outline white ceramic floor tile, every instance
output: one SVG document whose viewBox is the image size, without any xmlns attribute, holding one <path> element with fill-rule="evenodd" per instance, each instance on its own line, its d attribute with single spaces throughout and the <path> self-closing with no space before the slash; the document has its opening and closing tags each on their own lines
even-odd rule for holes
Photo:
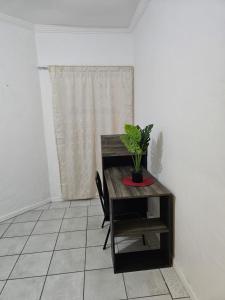
<svg viewBox="0 0 225 300">
<path fill-rule="evenodd" d="M 50 203 L 47 203 L 47 204 L 40 206 L 34 209 L 35 210 L 44 210 L 49 209 L 50 205 Z"/>
<path fill-rule="evenodd" d="M 8 228 L 9 224 L 0 224 L 0 239 L 2 237 L 7 228 Z"/>
<path fill-rule="evenodd" d="M 11 280 L 7 281 L 6 285 L 3 290 L 2 294 L 0 296 L 0 300 L 39 300 L 44 282 L 45 278 L 46 277 L 36 277 L 32 278 L 20 279 L 15 280 Z"/>
<path fill-rule="evenodd" d="M 54 209 L 50 209 L 43 211 L 43 212 L 40 218 L 40 220 L 47 220 L 62 219 L 64 215 L 65 211 L 65 209 L 63 208 L 52 208 Z"/>
<path fill-rule="evenodd" d="M 86 231 L 76 231 L 74 232 L 68 232 L 60 233 L 57 241 L 56 248 L 58 250 L 63 249 L 80 248 L 85 247 L 86 239 Z"/>
<path fill-rule="evenodd" d="M 40 216 L 42 212 L 43 211 L 36 210 L 32 210 L 34 211 L 30 211 L 25 213 L 18 216 L 14 219 L 13 223 L 22 222 L 24 222 L 37 221 Z"/>
<path fill-rule="evenodd" d="M 112 265 L 110 237 L 107 250 L 102 250 L 108 227 L 106 222 L 105 228 L 101 229 L 103 218 L 102 208 L 99 204 L 99 199 L 89 200 L 67 201 L 48 204 L 7 221 L 0 223 L 0 300 L 40 300 L 40 296 L 46 275 L 49 267 L 49 272 L 41 300 L 73 300 L 106 300 L 125 300 L 126 296 L 124 282 L 125 281 L 129 299 L 146 300 L 172 300 L 166 285 L 167 284 L 174 299 L 191 300 L 173 268 L 168 268 L 160 270 L 155 270 L 124 273 L 124 280 L 122 274 L 114 274 Z M 142 238 L 130 240 L 121 237 L 118 241 L 120 252 L 127 251 L 135 246 L 142 247 Z M 158 244 L 158 240 L 151 236 L 147 239 L 153 250 Z M 86 270 L 85 283 L 85 294 L 83 299 L 84 266 Z M 52 253 L 57 239 L 56 250 L 52 258 Z M 18 260 L 18 255 L 26 245 L 23 253 Z M 87 226 L 87 247 L 85 251 L 86 239 L 86 230 Z M 61 231 L 57 240 L 58 233 L 61 223 Z M 65 212 L 66 217 L 62 223 L 62 218 Z M 1 237 L 2 234 L 13 237 Z M 32 231 L 32 237 L 22 235 L 29 235 Z M 39 217 L 45 220 L 40 220 L 36 223 Z M 5 282 L 9 275 L 11 279 Z"/>
<path fill-rule="evenodd" d="M 15 266 L 11 275 L 10 274 L 10 278 L 20 278 L 38 276 L 46 275 L 49 265 L 52 254 L 52 252 L 42 252 L 44 253 L 25 254 L 21 255 Z"/>
<path fill-rule="evenodd" d="M 91 199 L 90 201 L 90 205 L 100 205 L 100 199 L 98 198 L 96 199 Z"/>
<path fill-rule="evenodd" d="M 8 277 L 14 266 L 18 258 L 18 255 L 13 255 L 15 256 L 10 256 L 0 257 L 0 280 L 4 280 L 9 278 Z"/>
<path fill-rule="evenodd" d="M 35 235 L 30 236 L 23 251 L 23 253 L 31 253 L 49 251 L 53 251 L 56 241 L 58 233 L 51 233 L 53 234 Z"/>
<path fill-rule="evenodd" d="M 103 229 L 89 230 L 87 230 L 87 246 L 95 246 L 104 245 L 104 244 L 108 229 L 108 227 L 104 227 Z M 108 242 L 107 246 L 111 245 L 110 244 L 110 236 Z"/>
<path fill-rule="evenodd" d="M 83 218 L 78 218 L 64 219 L 62 223 L 62 225 L 60 231 L 62 232 L 71 231 L 82 230 L 86 230 L 87 226 L 87 217 L 81 217 Z"/>
<path fill-rule="evenodd" d="M 85 252 L 85 248 L 80 248 L 78 249 L 64 250 L 56 251 L 54 252 L 50 267 L 49 272 L 48 274 L 52 274 L 67 273 L 71 272 L 84 271 Z"/>
<path fill-rule="evenodd" d="M 172 300 L 171 296 L 169 295 L 162 295 L 158 296 L 149 297 L 139 298 L 132 298 L 132 300 Z M 181 299 L 184 300 L 186 299 Z"/>
<path fill-rule="evenodd" d="M 92 216 L 103 215 L 103 211 L 101 205 L 92 205 L 88 207 L 88 216 Z"/>
<path fill-rule="evenodd" d="M 169 292 L 166 286 L 162 276 L 159 270 L 149 270 L 147 271 L 142 271 L 126 273 L 124 275 L 125 282 L 128 296 L 128 298 L 143 297 L 153 296 L 157 295 L 168 294 Z"/>
<path fill-rule="evenodd" d="M 4 234 L 4 237 L 10 237 L 23 236 L 30 235 L 36 223 L 37 222 L 27 222 L 25 223 L 17 223 L 11 224 L 7 230 Z"/>
<path fill-rule="evenodd" d="M 4 238 L 0 239 L 0 256 L 10 255 L 19 254 L 20 254 L 28 238 L 27 235 L 26 237 L 22 237 Z"/>
<path fill-rule="evenodd" d="M 126 296 L 125 289 L 123 281 L 122 274 L 115 274 L 113 273 L 113 269 L 101 269 L 103 270 L 99 270 L 87 271 L 85 273 L 85 283 L 84 300 L 113 300 L 126 299 Z"/>
<path fill-rule="evenodd" d="M 87 216 L 87 207 L 85 206 L 78 206 L 74 207 L 66 209 L 66 212 L 64 218 L 68 218 L 83 217 Z"/>
<path fill-rule="evenodd" d="M 88 219 L 88 223 L 87 228 L 90 229 L 101 229 L 101 227 L 103 220 L 103 216 L 89 216 Z M 104 228 L 105 227 L 107 227 L 109 223 L 110 222 L 105 222 Z"/>
<path fill-rule="evenodd" d="M 102 246 L 98 247 L 90 247 L 86 248 L 86 270 L 98 269 L 105 268 L 112 268 L 112 261 L 111 252 L 111 248 L 108 248 L 104 250 L 103 251 Z"/>
<path fill-rule="evenodd" d="M 38 221 L 36 225 L 32 234 L 40 234 L 51 233 L 55 233 L 59 231 L 61 223 L 61 220 L 52 220 L 48 221 Z"/>
<path fill-rule="evenodd" d="M 69 208 L 70 206 L 70 201 L 58 201 L 60 202 L 55 202 L 51 203 L 49 208 L 51 209 L 54 208 Z"/>
<path fill-rule="evenodd" d="M 83 300 L 83 287 L 84 273 L 82 272 L 79 272 L 75 273 L 65 274 L 49 276 L 48 275 L 45 285 L 41 300 Z"/>
<path fill-rule="evenodd" d="M 82 206 L 86 206 L 90 205 L 90 200 L 72 200 L 71 203 L 71 207 Z"/>
<path fill-rule="evenodd" d="M 162 268 L 161 271 L 169 289 L 173 298 L 178 298 L 189 297 L 189 296 L 183 285 L 180 280 L 177 274 L 174 269 L 175 268 Z"/>
</svg>

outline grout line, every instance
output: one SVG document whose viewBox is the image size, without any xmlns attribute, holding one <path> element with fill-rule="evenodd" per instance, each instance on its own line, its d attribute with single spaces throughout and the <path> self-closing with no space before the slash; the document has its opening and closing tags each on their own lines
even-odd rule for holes
<svg viewBox="0 0 225 300">
<path fill-rule="evenodd" d="M 103 270 L 112 270 L 113 272 L 113 266 L 109 267 L 101 268 L 94 269 L 91 269 L 85 270 L 85 272 L 89 272 Z M 117 273 L 120 274 L 122 273 Z"/>
<path fill-rule="evenodd" d="M 45 277 L 45 278 L 41 292 L 39 299 L 40 300 L 41 300 L 42 295 L 43 293 L 47 278 L 51 264 L 53 257 L 55 248 L 58 241 L 58 238 L 60 233 L 60 229 L 61 229 L 64 218 L 65 212 L 66 214 L 66 208 L 64 211 L 64 214 L 61 220 L 61 222 L 57 236 L 54 247 L 53 249 L 51 258 L 49 264 Z"/>
<path fill-rule="evenodd" d="M 190 296 L 188 297 L 183 297 L 175 298 L 171 298 L 174 300 L 187 299 L 191 299 Z"/>
<path fill-rule="evenodd" d="M 85 248 L 102 247 L 103 245 L 103 244 L 101 245 L 94 245 L 79 247 L 65 248 L 50 250 L 40 251 L 28 252 L 24 252 L 20 254 L 17 253 L 13 254 L 4 255 L 0 256 L 1 257 L 5 257 L 19 255 L 28 254 L 41 253 L 45 252 L 60 251 L 65 250 L 80 249 Z M 27 236 L 30 237 L 37 236 L 39 235 L 30 235 L 32 236 Z M 69 232 L 58 232 L 61 233 L 71 233 Z M 48 233 L 51 234 L 57 234 L 55 233 Z M 86 230 L 81 230 L 84 231 L 86 232 Z M 43 235 L 47 235 L 49 234 L 45 234 Z M 110 247 L 105 248 L 107 249 Z M 40 234 L 39 234 L 40 236 L 42 235 Z M 74 232 L 76 232 L 75 230 Z M 10 239 L 9 237 L 8 239 Z"/>
<path fill-rule="evenodd" d="M 1 225 L 10 224 L 14 221 L 15 217 L 14 215 L 14 217 L 7 219 L 1 221 L 0 224 Z"/>
<path fill-rule="evenodd" d="M 64 248 L 60 249 L 48 250 L 40 251 L 28 252 L 24 252 L 20 254 L 15 254 L 0 256 L 0 258 L 8 257 L 13 256 L 19 255 L 30 254 L 43 253 L 48 252 L 52 252 L 52 251 L 56 252 L 70 250 L 82 249 L 87 248 L 95 248 L 102 247 L 102 245 L 97 245 L 99 246 L 90 246 L 84 247 L 86 246 L 80 247 Z M 3 282 L 5 280 L 4 278 Z"/>
<path fill-rule="evenodd" d="M 76 271 L 62 272 L 60 273 L 48 274 L 47 277 L 58 275 L 72 274 L 75 273 L 84 273 L 84 270 L 80 270 Z M 10 278 L 6 280 L 11 281 L 21 279 L 21 280 L 23 279 L 41 277 L 46 277 L 46 275 L 36 275 L 32 276 L 28 276 L 22 277 Z M 114 270 L 113 269 L 112 267 L 107 267 L 109 268 L 101 268 L 97 269 L 85 270 L 88 272 L 102 270 L 106 270 L 110 269 Z M 0 282 L 2 281 L 6 281 L 4 280 L 0 280 Z"/>
<path fill-rule="evenodd" d="M 44 206 L 49 205 L 52 203 L 50 202 L 47 203 L 43 205 L 37 206 L 36 208 L 30 209 L 24 212 L 20 213 L 13 217 L 7 219 L 1 222 L 0 221 L 0 225 L 6 224 L 10 224 L 14 223 L 16 217 L 17 217 L 32 211 L 47 210 L 46 208 L 41 208 Z M 12 220 L 11 219 L 13 220 L 9 223 L 7 223 L 8 220 Z M 38 209 L 39 208 L 41 209 Z"/>
<path fill-rule="evenodd" d="M 85 253 L 84 266 L 84 270 L 83 285 L 83 300 L 85 296 L 85 283 L 86 267 L 86 262 L 87 246 L 87 225 L 86 227 L 86 234 L 85 249 Z M 87 216 L 87 223 L 88 225 L 88 207 L 86 208 Z"/>
<path fill-rule="evenodd" d="M 73 219 L 77 219 L 89 217 L 105 217 L 102 215 L 93 215 L 87 216 L 89 215 L 86 215 L 82 216 L 77 216 L 69 217 L 65 217 L 62 219 L 68 220 Z M 9 223 L 5 223 L 1 224 L 0 222 L 0 225 L 8 224 L 10 225 L 14 224 L 18 224 L 32 222 L 36 222 L 36 220 L 30 220 L 26 221 L 20 221 Z M 46 222 L 51 221 L 60 220 L 63 218 L 61 217 L 59 218 L 55 218 L 44 220 L 38 220 L 41 221 Z M 47 210 L 42 210 L 42 212 L 45 211 Z M 86 207 L 84 206 L 83 206 L 81 207 Z M 74 208 L 76 208 L 75 206 Z"/>
<path fill-rule="evenodd" d="M 76 203 L 76 200 L 68 201 L 69 203 L 70 201 L 70 205 L 65 207 L 55 207 L 51 208 L 51 205 L 56 202 L 50 202 L 35 208 L 28 210 L 25 212 L 19 214 L 11 218 L 7 219 L 4 221 L 0 222 L 0 225 L 7 224 L 24 223 L 28 222 L 26 221 L 20 221 L 14 222 L 16 217 L 20 216 L 22 215 L 34 211 L 32 212 L 44 211 L 54 209 L 64 209 L 73 208 L 82 207 L 95 206 L 99 206 L 99 204 L 91 205 L 91 199 L 89 204 L 83 205 L 78 205 L 72 206 L 72 202 Z M 13 220 L 9 223 L 6 223 L 6 222 L 11 219 Z M 46 208 L 45 207 L 43 207 L 48 205 L 50 207 Z M 81 201 L 80 199 L 77 201 Z M 93 215 L 96 216 L 98 215 Z M 30 220 L 33 221 L 35 220 Z"/>
<path fill-rule="evenodd" d="M 18 255 L 18 257 L 11 271 L 8 276 L 8 278 L 7 278 L 5 283 L 0 293 L 0 295 L 1 295 L 11 275 L 19 259 L 20 258 L 23 251 L 29 239 L 29 238 L 32 234 L 32 233 L 34 230 L 38 222 L 41 215 L 42 215 L 43 211 L 42 211 L 39 216 L 29 236 L 28 236 L 26 241 L 19 254 L 14 254 L 17 255 Z"/>
<path fill-rule="evenodd" d="M 164 296 L 168 296 L 169 295 L 170 296 L 168 293 L 166 294 L 157 294 L 149 296 L 131 297 L 127 299 L 131 300 L 140 299 L 146 298 L 150 298 Z M 178 299 L 177 299 L 175 300 L 180 300 Z M 172 297 L 171 299 L 173 300 Z"/>
<path fill-rule="evenodd" d="M 39 212 L 39 216 L 36 218 L 39 219 L 42 214 L 44 210 L 36 210 L 38 211 L 32 210 L 28 210 L 30 211 L 27 211 L 23 213 L 19 214 L 15 216 L 13 221 L 12 224 L 18 223 L 22 223 L 32 221 L 30 222 L 35 221 L 37 220 L 32 220 L 22 221 L 16 222 L 16 218 L 23 215 L 29 214 L 31 212 L 38 214 Z"/>
<path fill-rule="evenodd" d="M 32 276 L 22 277 L 12 278 L 7 281 L 20 280 L 31 278 L 35 278 L 48 277 L 59 275 L 73 274 L 76 273 L 83 273 L 83 271 L 76 271 L 72 272 L 66 272 L 51 274 L 46 275 L 48 276 L 44 275 L 38 275 Z M 44 286 L 43 287 L 44 289 Z"/>
<path fill-rule="evenodd" d="M 85 271 L 88 272 L 102 270 L 108 270 L 112 269 L 113 271 L 113 266 L 109 267 L 97 268 L 90 269 L 86 269 L 85 267 Z"/>
<path fill-rule="evenodd" d="M 59 232 L 57 231 L 55 232 L 43 233 L 37 234 L 39 233 L 32 234 L 32 236 L 39 236 L 52 234 L 56 234 Z M 5 237 L 0 238 L 2 239 L 7 239 L 20 238 L 29 236 L 31 235 L 24 235 L 22 236 L 17 236 Z M 5 255 L 8 256 L 10 255 Z"/>
<path fill-rule="evenodd" d="M 0 237 L 0 239 L 5 237 L 4 236 L 4 235 L 7 231 L 11 225 L 12 223 L 7 224 L 9 223 L 4 224 L 7 225 L 8 225 Z M 4 225 L 3 223 L 2 225 Z M 0 225 L 1 225 L 1 224 L 0 223 Z"/>
<path fill-rule="evenodd" d="M 65 215 L 68 208 L 61 208 L 65 210 L 62 218 L 56 220 L 61 220 L 60 226 L 58 232 L 48 233 L 32 234 L 34 231 L 36 226 L 39 221 L 52 221 L 56 219 L 44 220 L 40 220 L 41 217 L 45 210 L 42 210 L 37 220 L 33 221 L 17 222 L 20 223 L 36 222 L 29 236 L 23 236 L 28 238 L 27 239 L 20 253 L 19 254 L 5 255 L 6 256 L 13 256 L 18 255 L 18 257 L 0 293 L 0 294 L 4 291 L 5 286 L 9 280 L 15 280 L 20 279 L 40 277 L 45 277 L 44 281 L 39 299 L 41 300 L 46 283 L 47 277 L 50 276 L 54 276 L 64 274 L 79 273 L 84 272 L 83 283 L 83 300 L 85 293 L 85 276 L 86 272 L 109 269 L 113 269 L 112 267 L 92 269 L 87 270 L 86 268 L 87 248 L 99 247 L 103 246 L 101 245 L 87 246 L 87 234 L 89 230 L 97 230 L 102 228 L 88 228 L 88 217 L 93 217 L 96 215 L 88 216 L 88 209 L 91 205 L 81 207 L 86 207 L 87 215 L 82 217 L 65 218 Z M 44 252 L 52 252 L 51 258 L 49 263 L 48 268 L 46 275 L 30 276 L 21 278 L 10 278 L 11 275 L 21 255 L 27 254 L 40 253 Z M 53 257 L 55 252 L 59 251 L 77 249 L 81 249 L 85 249 L 84 270 L 75 271 L 71 272 L 66 272 L 51 274 L 49 272 Z M 45 251 L 38 252 L 24 253 L 23 252 L 28 241 L 31 236 L 46 235 L 57 234 L 53 250 Z M 62 249 L 56 249 L 57 242 L 60 234 L 70 232 L 75 232 L 78 231 L 84 231 L 86 234 L 85 247 L 72 248 Z M 81 230 L 67 231 L 61 232 L 62 225 L 64 220 L 74 219 L 75 218 L 86 218 L 87 222 L 86 230 Z M 168 290 L 168 293 L 166 294 L 155 295 L 153 296 L 169 295 L 173 298 L 169 288 L 163 275 L 160 269 L 159 270 L 162 276 Z M 125 278 L 124 273 L 121 273 L 125 289 L 126 299 L 128 299 L 127 288 L 126 289 Z M 8 224 L 8 226 L 3 234 L 4 234 L 12 224 L 18 224 L 13 222 Z M 186 297 L 182 298 L 176 298 L 176 300 L 181 299 L 190 299 Z M 134 298 L 128 298 L 131 299 L 136 299 L 144 297 L 138 297 Z M 76 206 L 72 208 L 80 207 L 80 206 Z M 7 238 L 14 238 L 12 237 L 4 237 Z M 145 296 L 151 298 L 153 295 L 152 296 Z M 4 279 L 0 281 L 5 281 Z M 70 204 L 71 207 L 71 201 Z"/>
<path fill-rule="evenodd" d="M 128 300 L 128 295 L 126 286 L 125 282 L 124 273 L 122 273 L 122 276 L 125 290 L 126 297 Z"/>
<path fill-rule="evenodd" d="M 29 234 L 20 235 L 4 236 L 4 234 L 1 238 L 3 239 L 12 238 L 24 237 L 29 236 L 32 234 L 34 227 L 35 227 L 38 220 L 36 221 L 32 221 L 24 223 L 23 224 L 32 223 L 33 223 L 33 227 L 30 232 Z M 14 223 L 9 225 L 11 226 L 10 227 L 13 225 L 18 225 L 18 223 Z M 7 232 L 3 233 L 6 234 L 7 234 Z M 8 232 L 9 227 L 7 230 Z M 19 223 L 20 224 L 21 224 L 23 223 Z"/>
<path fill-rule="evenodd" d="M 20 238 L 30 236 L 30 234 L 26 234 L 28 235 L 16 236 L 4 237 L 0 238 L 0 240 L 3 239 L 7 239 Z M 59 232 L 57 231 L 53 232 L 43 233 L 37 233 L 31 235 L 33 236 L 40 236 L 45 235 L 56 234 Z M 83 230 L 73 230 L 61 231 L 58 233 L 68 233 L 75 232 L 86 231 L 86 229 L 81 229 Z M 9 255 L 2 255 L 5 256 L 11 256 Z M 1 258 L 1 254 L 0 256 Z"/>
<path fill-rule="evenodd" d="M 172 299 L 173 299 L 171 292 L 165 278 L 164 277 L 162 272 L 160 268 L 159 267 L 159 271 L 162 277 L 167 288 Z"/>
</svg>

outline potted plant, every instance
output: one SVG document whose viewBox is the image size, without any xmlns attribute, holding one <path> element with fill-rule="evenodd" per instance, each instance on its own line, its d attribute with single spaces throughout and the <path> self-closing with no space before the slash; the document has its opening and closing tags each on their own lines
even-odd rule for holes
<svg viewBox="0 0 225 300">
<path fill-rule="evenodd" d="M 134 165 L 134 169 L 132 172 L 132 178 L 133 182 L 142 182 L 143 180 L 142 170 L 141 165 L 142 156 L 147 150 L 150 140 L 150 134 L 153 127 L 153 124 L 148 125 L 144 128 L 143 129 L 138 125 L 125 124 L 125 134 L 121 135 L 120 138 L 122 142 L 130 153 L 132 154 L 133 163 Z"/>
</svg>

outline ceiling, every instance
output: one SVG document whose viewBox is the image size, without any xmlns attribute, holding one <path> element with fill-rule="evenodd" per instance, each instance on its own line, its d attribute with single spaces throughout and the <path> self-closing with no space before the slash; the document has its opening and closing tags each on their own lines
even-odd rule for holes
<svg viewBox="0 0 225 300">
<path fill-rule="evenodd" d="M 84 27 L 107 28 L 125 28 L 129 27 L 141 1 L 143 0 L 0 0 L 0 12 L 4 14 L 25 20 L 35 24 L 52 25 L 67 26 Z"/>
</svg>

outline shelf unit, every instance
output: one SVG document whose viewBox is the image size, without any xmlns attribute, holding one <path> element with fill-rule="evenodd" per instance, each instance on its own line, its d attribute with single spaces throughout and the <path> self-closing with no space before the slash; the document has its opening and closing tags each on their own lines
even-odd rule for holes
<svg viewBox="0 0 225 300">
<path fill-rule="evenodd" d="M 133 219 L 117 221 L 114 222 L 114 236 L 116 237 L 129 236 L 135 236 L 145 234 L 146 232 L 150 232 L 163 233 L 169 232 L 169 229 L 163 222 L 160 218 L 154 218 L 150 219 L 145 218 L 141 219 Z"/>
<path fill-rule="evenodd" d="M 105 179 L 108 189 L 110 209 L 111 242 L 111 250 L 114 269 L 114 273 L 128 272 L 132 271 L 152 269 L 172 266 L 173 258 L 173 207 L 173 195 L 161 183 L 156 180 L 153 185 L 145 187 L 129 187 L 122 184 L 122 179 L 130 174 L 131 168 L 127 166 L 115 167 L 107 168 L 104 173 Z M 142 201 L 146 201 L 146 198 L 150 198 L 152 197 L 158 197 L 160 204 L 160 214 L 159 218 L 152 218 L 148 219 L 147 217 L 125 220 L 117 220 L 114 218 L 117 205 L 125 199 L 128 209 L 130 201 L 136 201 L 140 206 Z M 116 253 L 115 248 L 115 239 L 118 237 L 141 236 L 148 232 L 152 232 L 157 233 L 160 237 L 160 249 L 128 252 L 122 253 Z M 145 169 L 144 171 L 144 176 L 151 176 Z"/>
</svg>

